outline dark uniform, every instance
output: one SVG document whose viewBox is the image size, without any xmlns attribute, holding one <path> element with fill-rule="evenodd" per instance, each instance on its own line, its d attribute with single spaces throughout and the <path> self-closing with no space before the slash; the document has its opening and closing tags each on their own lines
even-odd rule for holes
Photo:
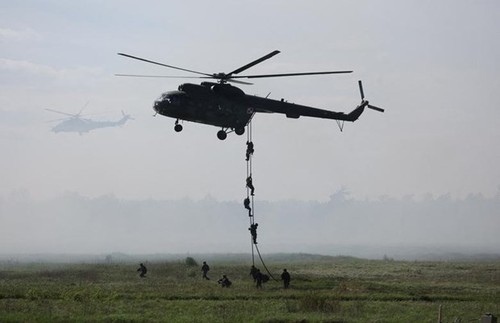
<svg viewBox="0 0 500 323">
<path fill-rule="evenodd" d="M 204 261 L 202 266 L 201 269 L 203 273 L 203 276 L 202 277 L 207 280 L 209 280 L 209 276 L 208 278 L 207 274 L 210 269 L 207 263 Z"/>
<path fill-rule="evenodd" d="M 255 224 L 251 224 L 250 228 L 249 228 L 253 241 L 254 244 L 257 244 L 257 229 L 258 225 L 256 222 Z"/>
<path fill-rule="evenodd" d="M 251 194 L 253 197 L 255 189 L 253 185 L 252 177 L 250 176 L 248 178 L 247 176 L 246 182 L 246 186 L 251 190 Z"/>
<path fill-rule="evenodd" d="M 254 146 L 253 142 L 249 141 L 247 141 L 246 159 L 248 162 L 250 155 L 253 155 L 254 151 Z"/>
<path fill-rule="evenodd" d="M 249 216 L 251 216 L 251 209 L 250 204 L 250 200 L 248 197 L 244 199 L 244 204 L 245 210 L 246 208 L 249 212 Z"/>
<path fill-rule="evenodd" d="M 256 277 L 255 279 L 256 283 L 256 287 L 258 288 L 262 288 L 263 276 L 259 269 L 257 269 L 256 273 Z"/>
<path fill-rule="evenodd" d="M 250 274 L 252 277 L 254 281 L 255 283 L 256 281 L 257 273 L 258 269 L 254 266 L 252 265 L 251 267 Z"/>
<path fill-rule="evenodd" d="M 141 263 L 139 269 L 138 267 L 137 271 L 140 272 L 140 277 L 143 278 L 144 278 L 147 272 L 147 268 L 142 264 L 144 263 Z"/>
<path fill-rule="evenodd" d="M 218 280 L 218 283 L 223 287 L 227 287 L 227 288 L 231 286 L 232 282 L 230 281 L 229 280 L 226 275 L 222 275 L 224 276 L 222 278 Z"/>
<path fill-rule="evenodd" d="M 284 284 L 284 288 L 287 289 L 289 286 L 291 278 L 289 272 L 288 274 L 287 269 L 284 269 L 282 274 L 281 275 L 281 279 L 282 279 Z"/>
</svg>

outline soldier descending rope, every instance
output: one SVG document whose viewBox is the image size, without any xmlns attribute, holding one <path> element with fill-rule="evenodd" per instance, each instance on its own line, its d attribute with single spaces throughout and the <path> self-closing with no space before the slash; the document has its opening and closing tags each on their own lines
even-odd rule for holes
<svg viewBox="0 0 500 323">
<path fill-rule="evenodd" d="M 247 196 L 243 202 L 245 209 L 248 211 L 250 226 L 249 230 L 251 234 L 252 248 L 252 265 L 250 274 L 259 289 L 260 287 L 271 278 L 276 281 L 276 280 L 269 271 L 264 262 L 257 246 L 257 231 L 258 223 L 255 223 L 254 215 L 255 215 L 254 197 L 255 189 L 252 179 L 252 162 L 254 150 L 254 145 L 252 141 L 252 133 L 251 122 L 247 126 L 247 147 L 246 151 L 247 171 L 246 188 L 247 186 Z M 265 269 L 269 275 L 263 274 L 255 267 L 254 251 L 255 249 Z"/>
<path fill-rule="evenodd" d="M 250 156 L 253 155 L 254 151 L 254 145 L 252 141 L 247 141 L 246 160 L 247 161 L 249 161 Z"/>
<path fill-rule="evenodd" d="M 248 197 L 244 199 L 244 204 L 245 210 L 246 208 L 249 212 L 249 216 L 252 216 L 251 211 L 250 202 L 251 204 L 250 198 Z"/>
<path fill-rule="evenodd" d="M 247 177 L 246 182 L 246 186 L 251 190 L 251 194 L 250 195 L 254 196 L 255 189 L 253 185 L 252 175 L 250 174 L 251 175 Z"/>
<path fill-rule="evenodd" d="M 249 228 L 253 241 L 254 244 L 257 244 L 257 231 L 258 223 L 253 223 L 255 224 L 251 224 L 250 228 Z"/>
</svg>

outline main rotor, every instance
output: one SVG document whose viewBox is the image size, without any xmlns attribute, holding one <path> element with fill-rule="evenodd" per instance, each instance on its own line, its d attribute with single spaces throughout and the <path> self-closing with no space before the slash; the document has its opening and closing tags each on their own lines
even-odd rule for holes
<svg viewBox="0 0 500 323">
<path fill-rule="evenodd" d="M 280 77 L 314 75 L 335 74 L 351 73 L 353 71 L 332 71 L 310 72 L 291 73 L 273 74 L 245 75 L 237 75 L 240 73 L 274 56 L 280 53 L 280 51 L 276 50 L 235 70 L 229 73 L 220 72 L 211 74 L 183 68 L 170 65 L 131 55 L 123 53 L 118 53 L 118 55 L 165 67 L 195 74 L 202 75 L 197 77 L 191 76 L 173 76 L 151 75 L 116 74 L 116 76 L 139 77 L 177 78 L 190 78 L 213 79 L 217 80 L 221 84 L 229 82 L 250 85 L 254 83 L 252 83 L 241 81 L 235 79 L 244 79 L 278 77 Z"/>
</svg>

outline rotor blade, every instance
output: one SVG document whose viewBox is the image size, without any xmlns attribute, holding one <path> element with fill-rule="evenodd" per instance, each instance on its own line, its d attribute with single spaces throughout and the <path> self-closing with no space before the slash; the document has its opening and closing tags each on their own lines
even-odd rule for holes
<svg viewBox="0 0 500 323">
<path fill-rule="evenodd" d="M 368 108 L 381 112 L 384 112 L 385 110 L 381 108 L 371 105 L 367 105 Z"/>
<path fill-rule="evenodd" d="M 48 123 L 59 121 L 65 120 L 69 120 L 71 118 L 66 117 L 64 118 L 62 118 L 54 119 L 46 121 Z"/>
<path fill-rule="evenodd" d="M 257 64 L 261 63 L 261 62 L 270 58 L 280 53 L 280 51 L 276 50 L 254 61 L 227 74 L 229 76 L 231 76 L 233 74 L 237 74 Z"/>
<path fill-rule="evenodd" d="M 202 75 L 209 76 L 211 77 L 212 75 L 205 73 L 191 70 L 173 66 L 157 62 L 142 58 L 130 55 L 123 53 L 118 53 L 118 55 L 124 56 L 130 58 L 154 64 L 170 68 L 188 72 Z"/>
<path fill-rule="evenodd" d="M 361 100 L 364 100 L 364 93 L 362 85 L 362 81 L 360 79 L 358 82 L 361 98 Z"/>
<path fill-rule="evenodd" d="M 115 76 L 127 77 L 152 78 L 171 78 L 192 79 L 216 79 L 213 77 L 199 77 L 191 76 L 193 77 L 187 76 L 172 76 L 152 75 L 144 75 L 124 74 L 115 74 Z M 230 80 L 226 80 L 229 82 L 247 85 L 253 85 L 253 83 L 228 79 Z"/>
<path fill-rule="evenodd" d="M 314 75 L 335 74 L 353 73 L 351 72 L 353 71 L 328 71 L 324 72 L 313 72 L 293 73 L 273 74 L 254 75 L 240 76 L 233 76 L 231 77 L 232 79 L 237 78 L 258 78 L 279 77 L 297 76 Z"/>
<path fill-rule="evenodd" d="M 153 75 L 146 75 L 128 74 L 115 74 L 115 76 L 128 77 L 136 77 L 155 78 L 182 78 L 191 79 L 195 78 L 208 79 L 212 79 L 213 77 L 204 76 L 206 77 L 187 76 L 173 76 Z"/>
<path fill-rule="evenodd" d="M 71 114 L 59 111 L 46 108 L 45 110 L 60 114 L 72 117 L 78 116 L 75 114 Z"/>
<path fill-rule="evenodd" d="M 89 103 L 89 101 L 87 101 L 85 105 L 84 105 L 76 116 L 80 116 L 83 111 L 87 106 Z"/>
<path fill-rule="evenodd" d="M 231 78 L 226 81 L 228 82 L 240 84 L 247 85 L 253 85 L 253 83 L 241 81 L 233 80 L 235 79 Z"/>
<path fill-rule="evenodd" d="M 136 120 L 132 117 L 130 116 L 132 115 L 127 114 L 122 110 L 121 109 L 122 116 L 131 120 Z"/>
</svg>

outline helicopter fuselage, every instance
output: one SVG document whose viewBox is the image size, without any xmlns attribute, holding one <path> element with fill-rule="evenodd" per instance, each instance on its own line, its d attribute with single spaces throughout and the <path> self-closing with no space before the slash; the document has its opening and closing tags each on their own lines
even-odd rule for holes
<svg viewBox="0 0 500 323">
<path fill-rule="evenodd" d="M 180 85 L 177 91 L 165 92 L 154 104 L 154 110 L 159 114 L 173 118 L 216 126 L 221 128 L 234 130 L 239 134 L 244 133 L 244 128 L 256 112 L 265 113 L 283 113 L 289 118 L 298 118 L 302 116 L 339 120 L 354 121 L 353 115 L 321 109 L 290 103 L 283 100 L 275 100 L 246 94 L 240 89 L 232 85 L 208 82 L 204 82 L 200 85 L 187 83 Z"/>
<path fill-rule="evenodd" d="M 82 118 L 78 116 L 72 117 L 66 120 L 61 122 L 57 125 L 52 128 L 53 133 L 68 132 L 76 132 L 80 134 L 87 133 L 98 128 L 113 127 L 124 125 L 131 117 L 124 114 L 120 120 L 114 121 L 97 121 L 85 118 Z"/>
</svg>

